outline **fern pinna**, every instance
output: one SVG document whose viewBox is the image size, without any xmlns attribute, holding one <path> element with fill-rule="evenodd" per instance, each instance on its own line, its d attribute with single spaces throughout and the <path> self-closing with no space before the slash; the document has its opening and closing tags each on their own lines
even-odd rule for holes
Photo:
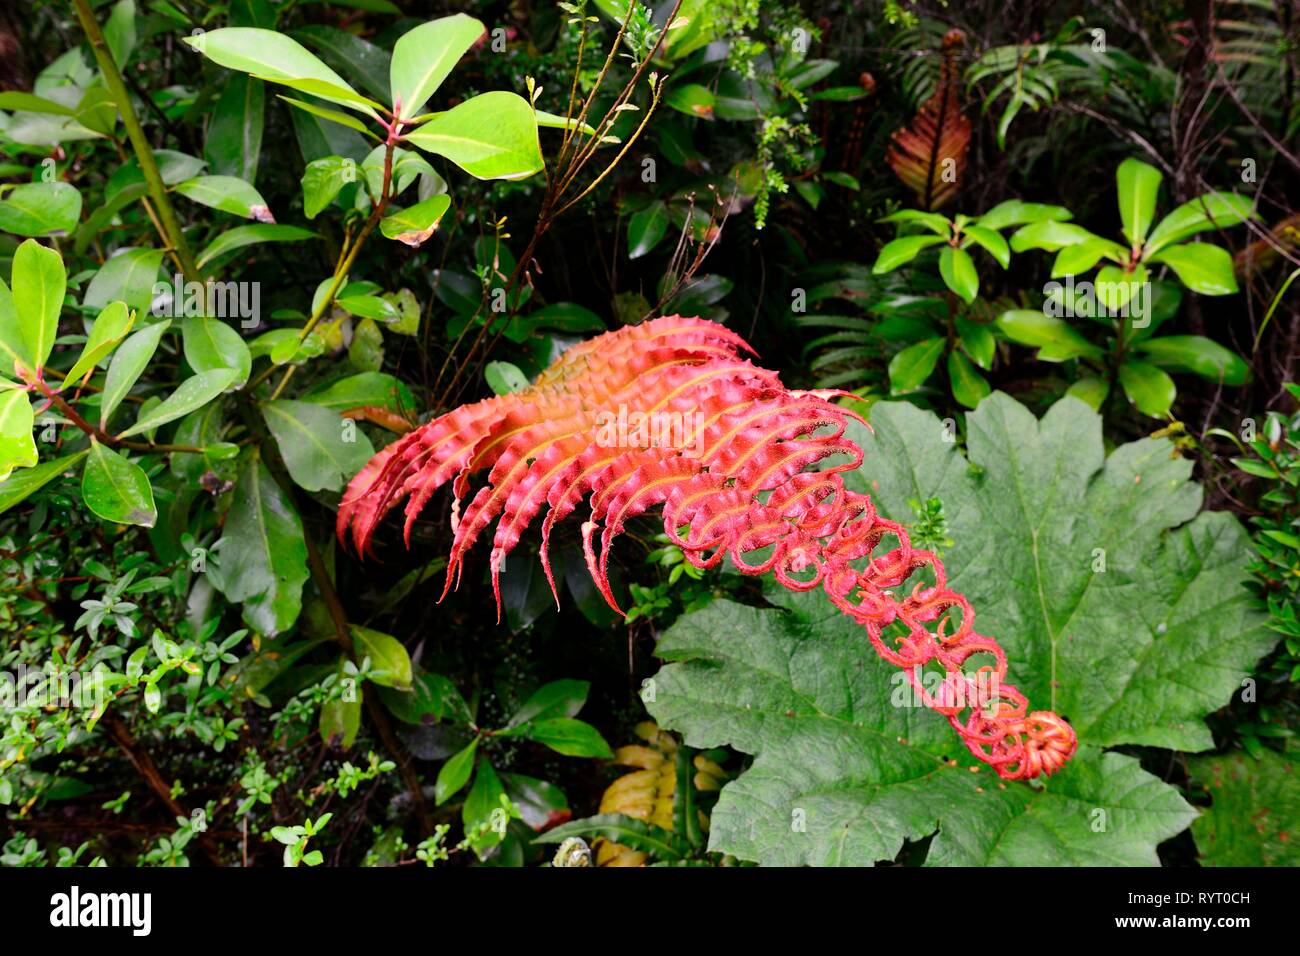
<svg viewBox="0 0 1300 956">
<path fill-rule="evenodd" d="M 500 612 L 499 577 L 505 558 L 543 507 L 541 562 L 555 592 L 547 551 L 551 530 L 589 497 L 591 516 L 582 526 L 585 561 L 604 598 L 617 610 L 607 573 L 613 540 L 633 517 L 662 504 L 665 531 L 696 567 L 712 567 L 728 555 L 743 574 L 768 573 L 793 591 L 821 587 L 839 609 L 861 623 L 879 655 L 904 671 L 923 704 L 946 716 L 972 753 L 1006 779 L 1027 779 L 1059 770 L 1077 749 L 1073 729 L 1053 712 L 1029 711 L 1026 697 L 1006 682 L 1007 656 L 995 640 L 977 633 L 969 601 L 948 587 L 944 567 L 932 552 L 911 547 L 904 527 L 877 515 L 869 496 L 846 489 L 842 476 L 862 464 L 862 450 L 844 434 L 853 412 L 832 402 L 840 392 L 787 390 L 775 374 L 754 365 L 741 354 L 752 350 L 736 333 L 704 319 L 669 316 L 605 334 L 569 349 L 528 388 L 453 410 L 387 446 L 353 479 L 340 505 L 337 530 L 365 556 L 381 518 L 404 497 L 407 544 L 412 524 L 438 487 L 453 482 L 453 536 L 443 596 L 460 578 L 466 552 L 495 519 L 490 570 Z M 460 514 L 473 473 L 490 468 L 486 480 Z"/>
</svg>

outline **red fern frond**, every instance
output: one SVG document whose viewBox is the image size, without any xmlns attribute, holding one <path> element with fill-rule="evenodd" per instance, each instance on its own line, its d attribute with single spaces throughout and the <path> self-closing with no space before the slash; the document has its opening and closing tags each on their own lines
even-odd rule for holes
<svg viewBox="0 0 1300 956">
<path fill-rule="evenodd" d="M 964 32 L 954 29 L 945 34 L 943 41 L 943 58 L 939 80 L 934 93 L 920 108 L 910 124 L 894 133 L 886 154 L 886 161 L 903 183 L 915 193 L 920 207 L 930 211 L 940 208 L 952 199 L 959 188 L 972 133 L 971 122 L 961 111 L 958 93 L 960 88 L 957 55 L 965 42 Z"/>
<path fill-rule="evenodd" d="M 973 754 L 1007 779 L 1027 779 L 1060 769 L 1077 747 L 1073 729 L 1052 712 L 1029 712 L 1026 698 L 1005 682 L 1008 661 L 995 640 L 974 632 L 974 613 L 966 599 L 947 587 L 945 568 L 931 552 L 912 548 L 903 526 L 878 517 L 868 496 L 847 490 L 842 476 L 862 464 L 862 450 L 844 434 L 853 412 L 834 403 L 840 392 L 786 390 L 775 375 L 741 357 L 749 346 L 736 334 L 704 319 L 670 316 L 600 336 L 568 350 L 527 389 L 454 410 L 397 440 L 381 452 L 352 480 L 340 506 L 337 532 L 365 555 L 385 514 L 405 498 L 406 533 L 435 490 L 450 481 L 454 495 L 452 543 L 443 595 L 459 581 L 465 554 L 495 522 L 490 569 L 500 615 L 499 577 L 505 559 L 543 507 L 541 562 L 555 594 L 548 554 L 551 530 L 587 500 L 591 513 L 582 526 L 584 560 L 603 597 L 618 611 L 607 574 L 614 541 L 631 519 L 661 506 L 665 531 L 696 567 L 710 567 L 727 557 L 745 574 L 769 573 L 793 591 L 821 587 L 836 606 L 861 624 L 880 657 L 904 670 L 924 703 L 948 718 Z M 922 668 L 934 661 L 947 675 L 937 690 L 923 686 Z M 487 471 L 486 481 L 460 510 L 471 489 L 471 474 Z M 975 655 L 984 655 L 993 662 L 967 671 Z"/>
</svg>

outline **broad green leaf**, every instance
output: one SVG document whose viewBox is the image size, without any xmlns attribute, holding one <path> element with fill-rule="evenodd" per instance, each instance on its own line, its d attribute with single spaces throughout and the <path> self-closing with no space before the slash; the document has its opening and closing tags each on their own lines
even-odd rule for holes
<svg viewBox="0 0 1300 956">
<path fill-rule="evenodd" d="M 33 237 L 70 234 L 77 227 L 82 207 L 81 193 L 69 183 L 55 181 L 20 184 L 4 194 L 0 204 L 0 231 L 22 236 Z"/>
<path fill-rule="evenodd" d="M 629 220 L 627 232 L 628 258 L 635 259 L 643 256 L 652 250 L 666 235 L 669 223 L 669 217 L 666 205 L 657 199 L 644 209 L 632 215 Z"/>
<path fill-rule="evenodd" d="M 1009 268 L 1010 259 L 1010 249 L 1005 239 L 997 232 L 986 227 L 971 225 L 967 225 L 963 231 L 968 238 L 991 254 L 1003 269 Z"/>
<path fill-rule="evenodd" d="M 699 84 L 685 83 L 671 85 L 663 102 L 671 108 L 694 118 L 710 120 L 714 117 L 716 99 L 712 91 L 707 87 Z"/>
<path fill-rule="evenodd" d="M 1180 335 L 1160 337 L 1143 341 L 1136 346 L 1152 363 L 1168 370 L 1194 373 L 1212 381 L 1234 386 L 1244 385 L 1251 372 L 1245 361 L 1234 352 L 1205 337 Z"/>
<path fill-rule="evenodd" d="M 115 63 L 122 69 L 126 69 L 135 46 L 137 34 L 135 25 L 136 7 L 134 0 L 120 0 L 113 7 L 102 29 L 103 34 Z"/>
<path fill-rule="evenodd" d="M 395 148 L 391 162 L 389 190 L 390 198 L 397 196 L 419 177 L 425 175 L 437 176 L 428 160 L 417 151 Z M 372 200 L 377 200 L 383 196 L 384 170 L 386 147 L 377 145 L 360 164 Z M 440 195 L 446 192 L 444 187 L 427 196 Z"/>
<path fill-rule="evenodd" d="M 1221 247 L 1206 243 L 1186 243 L 1166 248 L 1150 257 L 1149 262 L 1167 264 L 1187 288 L 1204 295 L 1228 295 L 1238 292 L 1231 255 Z"/>
<path fill-rule="evenodd" d="M 350 114 L 318 105 L 314 103 L 282 95 L 278 97 L 295 108 L 331 122 L 344 126 L 372 139 L 379 139 L 360 120 Z"/>
<path fill-rule="evenodd" d="M 1149 277 L 1149 271 L 1145 265 L 1139 265 L 1129 273 L 1119 266 L 1107 265 L 1099 269 L 1094 283 L 1097 302 L 1112 315 L 1121 314 L 1130 301 L 1138 293 Z"/>
<path fill-rule="evenodd" d="M 198 255 L 196 263 L 201 269 L 226 254 L 244 247 L 265 242 L 293 242 L 316 238 L 316 234 L 300 227 L 286 225 L 258 224 L 240 226 L 224 231 Z"/>
<path fill-rule="evenodd" d="M 66 275 L 61 257 L 57 251 L 42 246 L 33 239 L 28 239 L 21 244 L 13 255 L 12 278 L 12 294 L 18 329 L 25 347 L 22 356 L 24 368 L 40 373 L 53 347 L 66 287 Z"/>
<path fill-rule="evenodd" d="M 401 117 L 416 117 L 457 63 L 486 29 L 481 22 L 463 13 L 430 21 L 405 33 L 395 44 L 390 69 L 390 106 L 399 108 Z"/>
<path fill-rule="evenodd" d="M 133 315 L 123 302 L 113 302 L 103 308 L 95 320 L 81 354 L 66 376 L 68 382 L 76 382 L 98 365 L 120 342 L 130 330 L 134 320 Z"/>
<path fill-rule="evenodd" d="M 75 113 L 71 108 L 55 101 L 30 93 L 17 91 L 0 92 L 0 110 L 44 113 L 67 116 L 71 116 Z"/>
<path fill-rule="evenodd" d="M 495 361 L 487 363 L 484 369 L 484 377 L 487 383 L 496 395 L 503 395 L 520 391 L 528 387 L 529 381 L 526 375 L 516 366 L 508 362 Z"/>
<path fill-rule="evenodd" d="M 302 400 L 331 409 L 338 413 L 365 407 L 379 407 L 410 415 L 416 408 L 414 398 L 408 387 L 395 376 L 379 372 L 363 372 L 343 378 L 304 396 Z"/>
<path fill-rule="evenodd" d="M 1082 227 L 1072 223 L 1054 220 L 1043 220 L 1033 222 L 1020 228 L 1010 237 L 1010 248 L 1018 253 L 1033 249 L 1055 252 L 1065 247 L 1100 238 Z"/>
<path fill-rule="evenodd" d="M 87 449 L 67 456 L 15 472 L 7 478 L 0 481 L 0 514 L 19 504 L 46 484 L 75 467 L 88 453 Z"/>
<path fill-rule="evenodd" d="M 17 306 L 12 293 L 7 284 L 0 277 L 0 375 L 7 377 L 22 377 L 20 369 L 25 369 L 33 363 L 26 356 L 28 350 L 22 328 L 19 323 Z"/>
<path fill-rule="evenodd" d="M 386 100 L 389 96 L 390 55 L 388 51 L 350 32 L 329 26 L 309 25 L 291 30 L 291 35 L 319 53 L 326 63 L 349 77 L 366 93 L 379 100 Z"/>
<path fill-rule="evenodd" d="M 233 368 L 215 368 L 207 371 L 201 371 L 182 382 L 173 393 L 151 409 L 141 415 L 135 424 L 123 432 L 121 437 L 128 437 L 145 432 L 182 417 L 205 405 L 231 387 L 241 372 Z"/>
<path fill-rule="evenodd" d="M 170 325 L 170 320 L 165 320 L 134 332 L 117 348 L 110 363 L 101 400 L 100 428 L 106 428 L 111 417 L 145 369 L 157 348 L 163 334 Z"/>
<path fill-rule="evenodd" d="M 1006 200 L 991 209 L 976 220 L 976 224 L 987 229 L 998 230 L 1045 220 L 1062 221 L 1072 219 L 1072 214 L 1066 207 L 1013 200 Z"/>
<path fill-rule="evenodd" d="M 440 806 L 457 793 L 468 783 L 473 770 L 479 742 L 479 738 L 475 737 L 468 745 L 449 758 L 440 769 L 435 782 L 435 803 Z"/>
<path fill-rule="evenodd" d="M 939 253 L 939 272 L 946 286 L 968 304 L 973 302 L 978 293 L 979 285 L 978 273 L 971 256 L 963 249 L 946 246 Z"/>
<path fill-rule="evenodd" d="M 1059 278 L 1069 275 L 1081 275 L 1089 271 L 1105 256 L 1119 262 L 1126 254 L 1126 250 L 1117 243 L 1098 237 L 1094 237 L 1075 244 L 1063 247 L 1057 253 L 1051 273 L 1052 278 Z"/>
<path fill-rule="evenodd" d="M 889 372 L 891 391 L 895 394 L 910 392 L 920 387 L 930 377 L 947 344 L 943 338 L 931 338 L 907 347 L 895 355 L 889 363 Z"/>
<path fill-rule="evenodd" d="M 968 358 L 956 349 L 949 352 L 947 364 L 953 395 L 959 403 L 968 408 L 976 408 L 983 399 L 992 391 L 987 381 L 975 368 Z"/>
<path fill-rule="evenodd" d="M 82 304 L 100 309 L 115 301 L 121 301 L 139 316 L 147 314 L 153 301 L 155 288 L 164 254 L 162 249 L 131 248 L 110 257 L 97 271 L 87 287 Z"/>
<path fill-rule="evenodd" d="M 202 174 L 206 162 L 193 156 L 174 150 L 156 149 L 152 153 L 162 181 L 170 186 Z M 104 202 L 111 202 L 123 193 L 130 193 L 134 187 L 144 188 L 145 178 L 137 157 L 132 156 L 114 171 L 104 188 Z"/>
<path fill-rule="evenodd" d="M 1044 353 L 1039 356 L 1047 361 L 1063 361 L 1067 359 L 1087 355 L 1101 355 L 1101 350 L 1090 342 L 1063 319 L 1048 315 L 1039 310 L 1010 310 L 1001 314 L 997 320 L 998 327 L 1007 338 L 1019 344 L 1038 347 Z"/>
<path fill-rule="evenodd" d="M 547 717 L 533 720 L 519 728 L 519 732 L 524 736 L 566 756 L 612 759 L 613 752 L 595 728 L 585 722 L 568 717 Z"/>
<path fill-rule="evenodd" d="M 241 469 L 230 508 L 226 516 L 218 566 L 209 565 L 209 576 L 215 586 L 231 601 L 243 604 L 243 618 L 249 626 L 269 636 L 284 632 L 297 620 L 301 607 L 302 586 L 309 576 L 302 522 L 292 502 L 275 483 L 268 470 L 256 456 L 249 456 Z"/>
<path fill-rule="evenodd" d="M 877 275 L 889 272 L 912 260 L 924 249 L 946 241 L 943 237 L 930 235 L 912 235 L 894 239 L 882 247 L 872 268 L 872 274 Z"/>
<path fill-rule="evenodd" d="M 450 197 L 444 194 L 435 196 L 408 208 L 396 210 L 386 215 L 380 222 L 380 229 L 384 236 L 414 247 L 422 245 L 433 233 L 450 206 Z"/>
<path fill-rule="evenodd" d="M 277 443 L 290 475 L 298 485 L 310 491 L 339 490 L 368 462 L 374 452 L 369 440 L 353 421 L 341 418 L 336 412 L 322 406 L 302 401 L 278 400 L 261 406 L 264 417 Z"/>
<path fill-rule="evenodd" d="M 485 832 L 470 844 L 481 858 L 484 853 L 499 844 L 505 835 L 503 825 L 493 825 L 497 821 L 504 825 L 506 820 L 499 818 L 502 808 L 500 801 L 505 792 L 500 779 L 487 758 L 478 761 L 474 782 L 462 808 L 462 822 L 465 830 L 477 832 L 481 824 L 489 824 Z"/>
<path fill-rule="evenodd" d="M 433 723 L 446 719 L 468 722 L 471 718 L 468 706 L 449 679 L 441 675 L 427 672 L 413 674 L 411 690 L 401 691 L 385 687 L 379 689 L 380 698 L 388 709 L 401 720 L 412 724 Z"/>
<path fill-rule="evenodd" d="M 724 789 L 710 822 L 710 849 L 770 864 L 868 864 L 894 858 L 904 843 L 937 833 L 927 853 L 930 865 L 1157 865 L 1156 845 L 1184 829 L 1196 815 L 1175 789 L 1142 770 L 1135 758 L 1100 750 L 1121 744 L 1198 751 L 1214 746 L 1203 718 L 1224 705 L 1275 639 L 1246 589 L 1249 537 L 1229 513 L 1198 513 L 1202 496 L 1187 460 L 1172 455 L 1169 440 L 1145 439 L 1104 452 L 1101 417 L 1074 398 L 1062 399 L 1040 420 L 1014 400 L 995 392 L 967 417 L 969 464 L 935 414 L 905 404 L 879 403 L 871 409 L 872 432 L 850 425 L 872 468 L 848 475 L 853 490 L 870 493 L 882 516 L 907 523 L 915 518 L 909 501 L 941 499 L 954 545 L 943 554 L 952 587 L 970 599 L 980 633 L 996 636 L 1009 654 L 1010 678 L 1036 707 L 1068 716 L 1082 747 L 1065 770 L 1035 786 L 1008 783 L 1003 790 L 982 765 L 977 773 L 946 719 L 918 705 L 896 669 L 880 660 L 855 624 L 818 592 L 794 594 L 769 583 L 764 596 L 780 609 L 756 609 L 719 601 L 681 618 L 662 638 L 656 653 L 667 660 L 648 708 L 662 727 L 682 731 L 691 747 L 731 746 L 755 757 L 752 767 Z M 1105 828 L 1095 827 L 1097 809 L 1105 810 Z M 796 807 L 804 828 L 791 829 Z"/>
<path fill-rule="evenodd" d="M 242 73 L 225 78 L 208 124 L 203 153 L 213 174 L 237 177 L 251 183 L 256 181 L 264 129 L 265 91 L 262 81 Z"/>
<path fill-rule="evenodd" d="M 1160 184 L 1164 175 L 1153 166 L 1131 158 L 1123 161 L 1118 168 L 1116 175 L 1118 203 L 1124 235 L 1132 246 L 1137 247 L 1145 240 L 1153 218 Z"/>
<path fill-rule="evenodd" d="M 962 345 L 969 356 L 981 369 L 990 369 L 996 352 L 996 341 L 989 325 L 977 322 L 960 315 L 955 317 L 954 324 Z"/>
<path fill-rule="evenodd" d="M 299 89 L 325 99 L 373 114 L 375 104 L 352 89 L 346 81 L 295 40 L 272 30 L 247 27 L 229 27 L 208 31 L 198 36 L 183 38 L 185 42 L 221 66 L 246 73 L 255 77 Z"/>
<path fill-rule="evenodd" d="M 31 468 L 37 464 L 38 456 L 33 434 L 34 414 L 28 391 L 20 389 L 7 389 L 0 392 L 0 482 L 4 482 L 16 468 Z"/>
<path fill-rule="evenodd" d="M 586 122 L 579 123 L 576 117 L 569 117 L 541 110 L 534 110 L 534 114 L 537 125 L 540 127 L 578 130 L 587 135 L 595 135 L 596 129 Z"/>
<path fill-rule="evenodd" d="M 332 699 L 322 703 L 319 718 L 319 730 L 322 738 L 329 744 L 347 749 L 352 746 L 360 727 L 363 696 L 362 688 L 355 688 L 354 700 Z"/>
<path fill-rule="evenodd" d="M 348 360 L 354 368 L 361 372 L 378 371 L 382 365 L 384 356 L 383 335 L 376 321 L 371 318 L 365 318 L 354 327 L 352 340 L 348 348 Z"/>
<path fill-rule="evenodd" d="M 251 369 L 252 359 L 248 346 L 240 334 L 220 319 L 201 317 L 187 317 L 182 324 L 183 351 L 186 360 L 195 372 L 206 372 L 225 368 L 236 372 L 229 387 L 233 389 L 240 387 L 247 381 Z"/>
<path fill-rule="evenodd" d="M 938 213 L 912 209 L 904 209 L 877 220 L 882 223 L 919 223 L 935 234 L 947 239 L 951 233 L 951 226 L 948 218 Z"/>
<path fill-rule="evenodd" d="M 1066 394 L 1078 398 L 1086 403 L 1095 410 L 1100 411 L 1102 405 L 1109 393 L 1110 385 L 1105 379 L 1089 376 L 1076 381 L 1066 390 Z"/>
<path fill-rule="evenodd" d="M 1253 202 L 1250 198 L 1234 193 L 1211 192 L 1181 205 L 1159 222 L 1151 233 L 1145 246 L 1145 253 L 1151 255 L 1168 245 L 1204 231 L 1229 227 L 1249 220 L 1255 216 Z"/>
<path fill-rule="evenodd" d="M 174 188 L 177 192 L 198 203 L 226 212 L 265 223 L 274 223 L 275 219 L 259 192 L 249 182 L 230 176 L 201 176 L 181 183 Z"/>
<path fill-rule="evenodd" d="M 396 304 L 378 295 L 359 294 L 339 296 L 334 303 L 352 315 L 377 321 L 392 322 L 397 321 L 401 316 Z"/>
<path fill-rule="evenodd" d="M 402 643 L 390 635 L 356 625 L 351 625 L 349 631 L 353 641 L 355 658 L 360 662 L 368 657 L 372 668 L 369 677 L 375 684 L 400 690 L 409 690 L 412 686 L 412 665 L 408 653 Z"/>
<path fill-rule="evenodd" d="M 337 156 L 329 156 L 314 160 L 305 167 L 301 180 L 304 200 L 304 213 L 308 219 L 312 219 L 333 202 L 335 198 L 345 185 L 357 180 L 357 164 L 353 159 Z"/>
<path fill-rule="evenodd" d="M 149 478 L 139 466 L 92 437 L 90 452 L 82 473 L 81 491 L 84 504 L 97 516 L 114 523 L 152 527 L 157 519 L 157 511 Z"/>
<path fill-rule="evenodd" d="M 1295 838 L 1295 822 L 1300 819 L 1300 775 L 1293 755 L 1263 749 L 1255 756 L 1240 752 L 1190 759 L 1188 763 L 1191 788 L 1206 792 L 1212 803 L 1191 826 L 1203 866 L 1270 867 L 1300 867 L 1300 847 Z"/>
<path fill-rule="evenodd" d="M 528 699 L 509 719 L 507 727 L 517 727 L 534 720 L 555 717 L 576 717 L 587 698 L 590 688 L 589 682 L 569 679 L 562 679 L 544 685 L 532 694 Z"/>
<path fill-rule="evenodd" d="M 1176 385 L 1164 371 L 1154 365 L 1130 359 L 1119 368 L 1119 382 L 1130 401 L 1141 413 L 1154 417 L 1163 417 L 1168 413 L 1176 396 Z"/>
<path fill-rule="evenodd" d="M 522 97 L 506 91 L 494 91 L 475 96 L 440 114 L 406 135 L 406 140 L 427 152 L 443 156 L 468 173 L 480 179 L 523 179 L 543 169 L 536 125 L 532 109 Z"/>
</svg>

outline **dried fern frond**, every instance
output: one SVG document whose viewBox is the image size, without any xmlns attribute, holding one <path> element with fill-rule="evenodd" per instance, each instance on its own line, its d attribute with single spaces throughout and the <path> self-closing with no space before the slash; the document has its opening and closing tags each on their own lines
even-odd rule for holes
<svg viewBox="0 0 1300 956">
<path fill-rule="evenodd" d="M 958 95 L 960 84 L 958 73 L 957 55 L 965 43 L 965 34 L 954 28 L 943 37 L 943 58 L 939 81 L 934 93 L 920 108 L 910 124 L 894 133 L 886 154 L 886 161 L 903 183 L 916 194 L 921 209 L 938 210 L 953 198 L 959 188 L 972 133 L 971 122 L 962 112 Z"/>
<path fill-rule="evenodd" d="M 375 456 L 350 484 L 340 507 L 337 532 L 365 555 L 384 515 L 405 498 L 406 533 L 437 488 L 450 481 L 454 495 L 452 544 L 443 595 L 459 580 L 466 552 L 495 521 L 490 569 L 500 615 L 499 577 L 505 558 L 543 507 L 541 561 L 555 593 L 547 551 L 551 529 L 588 500 L 591 514 L 582 526 L 585 562 L 605 600 L 618 611 L 607 576 L 613 542 L 629 520 L 662 505 L 665 531 L 696 567 L 713 567 L 727 555 L 743 574 L 769 573 L 792 591 L 821 587 L 836 606 L 862 624 L 880 656 L 902 669 L 925 704 L 948 717 L 973 754 L 1007 779 L 1025 779 L 1060 769 L 1077 747 L 1072 728 L 1052 712 L 1028 712 L 1028 701 L 1006 678 L 1007 658 L 995 640 L 974 632 L 974 613 L 966 599 L 948 588 L 943 566 L 931 552 L 911 547 L 904 527 L 877 515 L 868 496 L 847 490 L 842 476 L 862 464 L 862 450 L 844 434 L 853 412 L 833 402 L 842 392 L 790 390 L 741 355 L 750 349 L 737 334 L 703 319 L 669 316 L 597 337 L 567 351 L 527 389 L 457 409 L 402 437 Z M 947 673 L 937 690 L 923 686 L 922 669 L 933 660 Z M 487 470 L 487 479 L 460 513 L 474 473 Z M 978 654 L 993 660 L 969 673 L 965 669 Z"/>
</svg>

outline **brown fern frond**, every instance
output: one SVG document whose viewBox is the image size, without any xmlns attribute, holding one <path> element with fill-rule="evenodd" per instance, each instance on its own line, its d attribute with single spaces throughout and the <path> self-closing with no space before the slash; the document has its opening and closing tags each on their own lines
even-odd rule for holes
<svg viewBox="0 0 1300 956">
<path fill-rule="evenodd" d="M 955 28 L 943 36 L 943 58 L 939 81 L 934 93 L 920 108 L 910 124 L 893 133 L 885 160 L 903 183 L 915 193 L 920 207 L 927 210 L 935 210 L 945 205 L 955 196 L 960 186 L 972 132 L 971 122 L 962 112 L 959 99 L 960 82 L 957 56 L 965 42 L 965 33 Z"/>
<path fill-rule="evenodd" d="M 904 670 L 924 703 L 948 718 L 974 754 L 1011 780 L 1058 770 L 1076 749 L 1070 726 L 1050 712 L 1029 713 L 1026 698 L 1006 683 L 1006 656 L 994 640 L 974 632 L 974 613 L 966 599 L 948 588 L 943 566 L 931 552 L 912 548 L 903 526 L 878 517 L 869 498 L 844 487 L 843 475 L 862 464 L 862 450 L 844 434 L 849 420 L 859 416 L 832 401 L 845 392 L 786 390 L 777 377 L 741 356 L 749 348 L 737 334 L 703 319 L 669 316 L 600 336 L 567 351 L 527 389 L 457 409 L 404 436 L 377 455 L 351 482 L 339 509 L 338 532 L 365 555 L 383 516 L 405 497 L 406 534 L 435 489 L 450 482 L 453 493 L 453 539 L 443 594 L 458 582 L 467 550 L 495 523 L 490 569 L 500 614 L 499 578 L 506 558 L 545 504 L 541 561 L 555 593 L 548 557 L 549 533 L 586 499 L 591 513 L 581 528 L 588 569 L 608 604 L 619 610 L 607 577 L 613 542 L 632 518 L 662 506 L 665 531 L 696 567 L 711 567 L 728 555 L 744 574 L 769 573 L 793 591 L 821 587 L 834 604 L 861 624 L 880 656 Z M 921 684 L 922 667 L 932 660 L 944 667 L 948 677 L 934 693 Z M 462 511 L 474 473 L 484 471 L 487 478 Z M 966 673 L 969 658 L 988 653 L 995 663 Z M 926 568 L 933 584 L 912 576 Z"/>
</svg>

